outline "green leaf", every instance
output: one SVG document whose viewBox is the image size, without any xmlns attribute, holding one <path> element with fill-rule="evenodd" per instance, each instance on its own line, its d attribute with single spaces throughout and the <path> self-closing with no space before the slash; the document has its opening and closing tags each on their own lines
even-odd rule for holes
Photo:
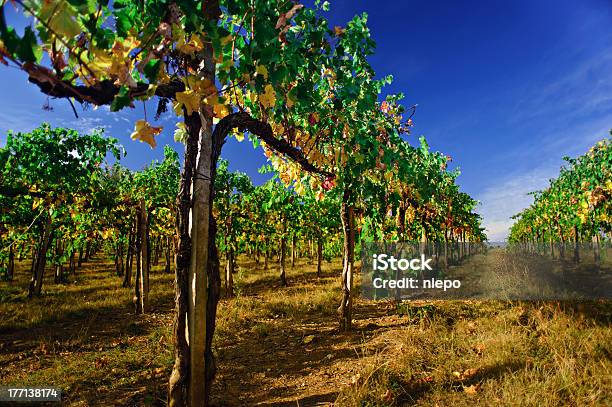
<svg viewBox="0 0 612 407">
<path fill-rule="evenodd" d="M 97 1 L 95 0 L 67 0 L 68 3 L 72 6 L 78 10 L 83 13 L 94 13 L 97 7 Z"/>
<path fill-rule="evenodd" d="M 0 38 L 3 42 L 7 50 L 11 54 L 15 54 L 20 45 L 20 39 L 13 27 L 6 27 L 5 24 L 2 28 Z"/>
<path fill-rule="evenodd" d="M 155 82 L 159 73 L 162 60 L 158 59 L 151 59 L 145 66 L 143 70 L 143 72 L 148 81 L 151 83 Z"/>
<path fill-rule="evenodd" d="M 129 106 L 131 102 L 131 98 L 129 96 L 129 91 L 126 86 L 122 86 L 110 105 L 110 111 L 115 112 L 121 110 L 125 107 Z"/>
<path fill-rule="evenodd" d="M 130 0 L 116 0 L 115 2 L 114 0 L 113 7 L 116 11 L 117 10 L 124 8 L 130 5 Z"/>
<path fill-rule="evenodd" d="M 16 54 L 21 61 L 34 63 L 40 61 L 42 55 L 42 51 L 40 47 L 37 43 L 37 39 L 35 34 L 30 26 L 26 27 L 24 35 L 19 44 L 16 50 Z"/>
<path fill-rule="evenodd" d="M 133 26 L 133 22 L 130 14 L 129 9 L 123 9 L 116 13 L 116 20 L 115 22 L 117 34 L 120 37 L 125 38 L 130 30 Z"/>
</svg>

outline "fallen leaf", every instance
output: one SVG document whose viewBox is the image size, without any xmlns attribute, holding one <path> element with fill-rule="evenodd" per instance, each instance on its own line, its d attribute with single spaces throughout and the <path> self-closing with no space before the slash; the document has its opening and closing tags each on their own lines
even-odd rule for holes
<svg viewBox="0 0 612 407">
<path fill-rule="evenodd" d="M 469 368 L 464 371 L 462 375 L 462 378 L 466 378 L 464 379 L 470 378 L 477 374 L 479 370 L 478 368 Z"/>
<path fill-rule="evenodd" d="M 314 342 L 313 341 L 315 337 L 314 335 L 309 335 L 305 337 L 304 336 L 303 342 L 304 344 L 308 344 L 312 342 Z"/>
<path fill-rule="evenodd" d="M 472 395 L 477 393 L 480 388 L 480 384 L 475 384 L 477 385 L 464 386 L 463 389 L 466 394 L 468 394 Z"/>
<path fill-rule="evenodd" d="M 421 378 L 417 380 L 417 383 L 423 384 L 424 383 L 430 383 L 434 381 L 434 380 L 433 376 L 428 376 Z"/>
</svg>

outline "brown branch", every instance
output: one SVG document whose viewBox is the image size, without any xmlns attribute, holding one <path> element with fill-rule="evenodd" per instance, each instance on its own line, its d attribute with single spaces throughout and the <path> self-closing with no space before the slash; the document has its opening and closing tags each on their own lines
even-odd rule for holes
<svg viewBox="0 0 612 407">
<path fill-rule="evenodd" d="M 22 68 L 29 76 L 28 80 L 39 87 L 42 93 L 58 98 L 73 98 L 80 103 L 91 103 L 98 106 L 110 104 L 118 93 L 121 87 L 115 84 L 113 80 L 107 79 L 99 82 L 93 85 L 76 85 L 68 81 L 64 81 L 58 78 L 51 70 L 36 64 L 24 64 Z M 174 80 L 167 84 L 163 84 L 158 86 L 155 92 L 156 96 L 174 99 L 177 92 L 181 92 L 186 89 L 182 81 Z M 146 95 L 149 85 L 147 84 L 139 84 L 129 92 L 129 97 L 134 98 Z"/>
<path fill-rule="evenodd" d="M 221 146 L 226 137 L 232 129 L 237 128 L 242 131 L 248 131 L 256 136 L 268 145 L 273 150 L 287 157 L 302 167 L 305 171 L 322 175 L 328 177 L 334 177 L 333 173 L 318 168 L 308 161 L 302 150 L 294 147 L 283 139 L 278 139 L 274 136 L 272 128 L 269 124 L 251 117 L 247 112 L 237 112 L 229 115 L 220 120 L 213 132 L 214 143 Z"/>
</svg>

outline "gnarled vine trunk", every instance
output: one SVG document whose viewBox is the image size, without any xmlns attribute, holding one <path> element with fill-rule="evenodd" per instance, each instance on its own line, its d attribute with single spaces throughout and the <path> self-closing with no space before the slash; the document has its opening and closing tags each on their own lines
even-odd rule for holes
<svg viewBox="0 0 612 407">
<path fill-rule="evenodd" d="M 63 251 L 64 251 L 62 243 L 57 235 L 55 245 L 55 266 L 54 281 L 56 284 L 64 282 L 64 271 L 62 261 Z"/>
<path fill-rule="evenodd" d="M 133 267 L 133 260 L 135 241 L 135 231 L 132 225 L 131 227 L 128 236 L 127 250 L 125 264 L 125 270 L 124 279 L 122 285 L 124 287 L 131 287 L 131 278 Z"/>
<path fill-rule="evenodd" d="M 166 236 L 166 240 L 165 244 L 164 249 L 165 262 L 164 273 L 170 273 L 171 271 L 171 240 L 169 236 Z"/>
<path fill-rule="evenodd" d="M 77 265 L 79 268 L 82 267 L 83 257 L 83 248 L 82 243 L 79 248 L 79 252 Z"/>
<path fill-rule="evenodd" d="M 189 406 L 189 345 L 187 341 L 188 295 L 188 276 L 191 257 L 190 216 L 191 204 L 191 188 L 197 150 L 197 139 L 199 135 L 200 123 L 199 117 L 195 114 L 184 118 L 188 133 L 186 144 L 183 171 L 181 175 L 180 185 L 177 200 L 177 229 L 178 241 L 175 259 L 175 308 L 174 333 L 175 361 L 169 383 L 168 405 L 172 407 L 178 407 Z"/>
<path fill-rule="evenodd" d="M 400 241 L 404 241 L 406 236 L 406 208 L 404 203 L 401 203 L 398 209 L 396 224 L 398 228 L 398 232 L 399 238 Z"/>
<path fill-rule="evenodd" d="M 292 236 L 291 247 L 291 267 L 293 268 L 295 267 L 296 251 L 296 237 L 295 232 Z"/>
<path fill-rule="evenodd" d="M 12 281 L 14 277 L 15 260 L 13 244 L 12 243 L 9 247 L 9 251 L 7 269 L 7 279 L 8 281 Z"/>
<path fill-rule="evenodd" d="M 208 405 L 211 385 L 216 370 L 212 347 L 217 305 L 220 289 L 219 263 L 215 240 L 216 226 L 212 211 L 217 161 L 226 136 L 232 128 L 246 129 L 261 138 L 272 148 L 286 154 L 308 171 L 316 171 L 316 167 L 309 163 L 301 150 L 295 148 L 285 141 L 274 138 L 271 126 L 252 118 L 247 112 L 232 113 L 219 121 L 212 133 L 212 110 L 210 106 L 203 106 L 200 111 L 189 115 L 184 110 L 187 135 L 184 167 L 178 197 L 177 232 L 179 239 L 176 261 L 175 296 L 176 310 L 174 325 L 175 363 L 169 382 L 168 405 L 177 407 L 187 406 L 191 407 Z M 209 43 L 204 49 L 203 68 L 204 77 L 214 83 L 214 74 L 215 67 L 211 48 Z M 217 2 L 206 2 L 203 7 L 212 19 L 218 18 L 219 12 Z M 323 176 L 331 174 L 319 171 Z"/>
<path fill-rule="evenodd" d="M 144 199 L 141 199 L 137 210 L 136 245 L 136 250 L 137 270 L 135 288 L 135 304 L 136 314 L 143 314 L 148 312 L 149 275 L 150 265 L 148 238 L 148 211 Z"/>
<path fill-rule="evenodd" d="M 216 173 L 216 167 L 223 139 L 213 141 L 212 126 L 212 115 L 207 107 L 199 114 L 195 113 L 186 117 L 185 122 L 188 133 L 184 166 L 178 200 L 177 226 L 179 239 L 176 261 L 175 295 L 176 311 L 174 327 L 175 355 L 175 362 L 169 384 L 169 406 L 207 406 L 210 394 L 210 389 L 216 368 L 212 347 L 212 342 L 215 326 L 216 311 L 220 288 L 219 262 L 215 242 L 216 226 L 212 211 L 214 192 L 213 186 Z M 212 64 L 212 54 L 207 60 Z"/>
<path fill-rule="evenodd" d="M 46 219 L 43 228 L 43 233 L 41 238 L 32 273 L 32 275 L 29 287 L 28 297 L 37 296 L 41 294 L 41 293 L 46 262 L 46 256 L 52 236 L 52 220 L 50 214 Z"/>
<path fill-rule="evenodd" d="M 317 242 L 317 277 L 321 278 L 322 258 L 322 239 L 318 237 Z"/>
<path fill-rule="evenodd" d="M 592 240 L 593 246 L 593 254 L 595 263 L 599 266 L 601 258 L 600 254 L 599 235 L 598 233 L 593 236 Z"/>
<path fill-rule="evenodd" d="M 71 242 L 70 247 L 69 266 L 69 271 L 70 275 L 75 275 L 76 271 L 76 264 L 75 253 L 74 242 Z"/>
<path fill-rule="evenodd" d="M 580 261 L 579 246 L 579 233 L 578 228 L 575 224 L 573 227 L 574 243 L 574 254 L 573 259 L 576 264 Z"/>
<path fill-rule="evenodd" d="M 282 286 L 287 286 L 286 271 L 285 266 L 286 244 L 286 238 L 285 236 L 287 227 L 286 226 L 286 219 L 283 218 L 283 228 L 280 245 L 279 261 L 280 273 L 279 275 Z"/>
<path fill-rule="evenodd" d="M 226 274 L 226 293 L 227 297 L 233 297 L 233 284 L 234 262 L 235 262 L 234 257 L 234 252 L 233 247 L 230 247 L 227 253 Z"/>
<path fill-rule="evenodd" d="M 348 190 L 345 190 L 341 207 L 341 218 L 344 241 L 343 248 L 343 265 L 341 286 L 342 294 L 342 299 L 338 311 L 340 318 L 340 330 L 347 331 L 351 329 L 352 321 L 352 292 L 354 257 L 355 231 L 354 228 L 354 215 L 353 208 L 348 203 L 350 199 L 350 194 Z"/>
</svg>

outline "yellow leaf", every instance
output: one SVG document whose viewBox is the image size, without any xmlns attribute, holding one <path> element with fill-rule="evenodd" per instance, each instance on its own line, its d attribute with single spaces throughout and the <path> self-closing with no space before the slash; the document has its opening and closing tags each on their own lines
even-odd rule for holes
<svg viewBox="0 0 612 407">
<path fill-rule="evenodd" d="M 279 175 L 279 177 L 283 183 L 287 186 L 291 183 L 291 179 L 292 179 L 289 173 L 287 172 L 280 172 Z"/>
<path fill-rule="evenodd" d="M 294 98 L 295 94 L 294 96 L 290 91 L 288 94 L 287 92 L 287 96 L 286 103 L 288 108 L 292 108 L 294 106 L 296 99 Z"/>
<path fill-rule="evenodd" d="M 272 127 L 275 134 L 284 134 L 285 132 L 284 126 L 281 124 L 272 123 Z"/>
<path fill-rule="evenodd" d="M 58 34 L 64 37 L 71 38 L 77 36 L 82 32 L 81 28 L 76 19 L 76 11 L 67 1 L 64 0 L 60 1 L 43 1 L 42 6 L 37 17 L 40 21 L 44 21 L 54 34 Z"/>
<path fill-rule="evenodd" d="M 118 38 L 114 43 L 112 50 L 114 56 L 121 60 L 126 60 L 129 56 L 130 52 L 140 46 L 140 41 L 136 38 L 132 37 L 128 37 L 120 41 Z"/>
<path fill-rule="evenodd" d="M 295 192 L 299 195 L 301 196 L 303 195 L 305 191 L 305 187 L 301 182 L 299 179 L 295 184 L 294 187 Z"/>
<path fill-rule="evenodd" d="M 200 95 L 196 93 L 192 90 L 188 90 L 176 93 L 176 102 L 174 106 L 175 110 L 178 114 L 182 114 L 181 107 L 184 106 L 187 111 L 187 114 L 190 115 L 194 112 L 199 111 L 200 101 Z"/>
<path fill-rule="evenodd" d="M 216 95 L 218 91 L 214 83 L 210 79 L 206 78 L 202 79 L 198 79 L 197 77 L 189 76 L 186 81 L 187 88 L 191 89 L 195 92 L 205 97 Z"/>
<path fill-rule="evenodd" d="M 264 93 L 260 94 L 259 96 L 259 100 L 264 107 L 269 108 L 273 107 L 275 103 L 276 99 L 276 96 L 275 91 L 271 84 L 267 84 L 264 89 Z"/>
<path fill-rule="evenodd" d="M 129 37 L 125 39 L 115 41 L 111 50 L 104 50 L 93 47 L 87 57 L 87 67 L 80 67 L 79 73 L 86 83 L 91 84 L 102 78 L 110 76 L 115 79 L 115 84 L 120 85 L 126 85 L 132 88 L 137 86 L 136 82 L 131 75 L 134 65 L 134 60 L 129 56 L 132 51 L 140 46 L 139 40 L 133 37 Z"/>
<path fill-rule="evenodd" d="M 152 148 L 156 147 L 156 142 L 154 136 L 158 134 L 162 131 L 162 127 L 154 127 L 149 124 L 146 120 L 138 120 L 136 123 L 134 132 L 130 135 L 133 140 L 137 140 L 148 143 Z"/>
<path fill-rule="evenodd" d="M 39 207 L 43 200 L 42 198 L 35 198 L 33 202 L 32 209 L 33 210 L 34 210 Z"/>
<path fill-rule="evenodd" d="M 230 111 L 228 107 L 223 103 L 221 103 L 219 98 L 215 95 L 205 99 L 205 103 L 209 105 L 212 105 L 213 109 L 213 113 L 214 117 L 221 119 L 222 118 L 228 115 L 229 115 Z"/>
<path fill-rule="evenodd" d="M 346 29 L 340 26 L 335 26 L 334 28 L 334 32 L 336 36 L 343 36 L 346 31 Z"/>
<path fill-rule="evenodd" d="M 176 44 L 176 48 L 183 53 L 188 55 L 193 56 L 195 52 L 200 51 L 203 47 L 203 42 L 201 38 L 196 35 L 192 35 L 188 42 L 185 41 L 185 37 L 183 36 L 178 40 Z"/>
<path fill-rule="evenodd" d="M 87 63 L 87 68 L 80 66 L 77 72 L 86 84 L 91 85 L 95 84 L 98 79 L 102 77 L 108 76 L 113 64 L 113 56 L 107 51 L 94 48 L 91 52 L 91 54 Z"/>
<path fill-rule="evenodd" d="M 258 65 L 256 68 L 256 72 L 261 75 L 263 75 L 264 79 L 268 80 L 268 72 L 267 68 L 263 65 Z"/>
</svg>

